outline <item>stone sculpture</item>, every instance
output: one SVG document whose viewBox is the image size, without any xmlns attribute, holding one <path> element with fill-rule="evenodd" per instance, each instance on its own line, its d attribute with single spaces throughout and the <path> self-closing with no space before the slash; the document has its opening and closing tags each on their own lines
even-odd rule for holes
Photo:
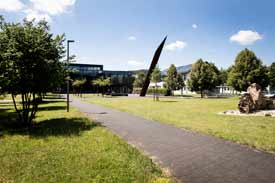
<svg viewBox="0 0 275 183">
<path fill-rule="evenodd" d="M 241 96 L 239 101 L 238 108 L 241 113 L 250 113 L 254 111 L 261 110 L 266 110 L 275 109 L 275 106 L 273 100 L 265 97 L 263 94 L 261 87 L 261 86 L 255 83 L 253 83 L 248 87 L 247 92 Z"/>
</svg>

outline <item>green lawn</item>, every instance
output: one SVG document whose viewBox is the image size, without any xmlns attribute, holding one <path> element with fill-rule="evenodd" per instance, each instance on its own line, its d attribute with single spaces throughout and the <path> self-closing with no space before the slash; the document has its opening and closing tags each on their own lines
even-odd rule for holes
<svg viewBox="0 0 275 183">
<path fill-rule="evenodd" d="M 0 95 L 0 101 L 3 100 L 12 100 L 12 96 L 10 94 L 6 94 L 4 95 Z M 16 99 L 19 99 L 19 96 L 17 96 Z"/>
<path fill-rule="evenodd" d="M 236 116 L 229 116 L 216 114 L 223 111 L 236 108 L 238 102 L 238 98 L 220 99 L 198 99 L 200 98 L 185 99 L 161 98 L 159 102 L 153 102 L 151 98 L 136 98 L 118 97 L 116 98 L 90 98 L 88 102 L 104 105 L 128 112 L 135 115 L 173 125 L 181 128 L 213 135 L 228 140 L 251 146 L 256 148 L 274 153 L 275 151 L 275 118 L 269 117 L 258 117 Z"/>
<path fill-rule="evenodd" d="M 86 118 L 78 111 L 74 109 L 69 113 L 65 112 L 65 102 L 49 102 L 42 105 L 39 113 L 35 121 L 37 124 L 29 130 L 22 128 L 15 128 L 14 125 L 16 115 L 13 112 L 11 103 L 0 104 L 0 182 L 73 182 L 104 182 L 108 183 L 149 182 L 173 182 L 162 173 L 161 169 L 148 158 L 103 127 L 90 121 Z"/>
</svg>

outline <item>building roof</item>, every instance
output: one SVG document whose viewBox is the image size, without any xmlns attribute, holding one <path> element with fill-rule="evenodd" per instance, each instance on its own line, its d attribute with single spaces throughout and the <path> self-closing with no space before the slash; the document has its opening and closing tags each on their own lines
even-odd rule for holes
<svg viewBox="0 0 275 183">
<path fill-rule="evenodd" d="M 103 65 L 95 64 L 89 64 L 75 63 L 71 63 L 68 65 L 73 66 L 80 66 L 81 68 L 81 66 L 85 67 L 89 67 L 93 66 L 94 67 L 95 66 L 104 68 L 103 67 Z"/>
<path fill-rule="evenodd" d="M 126 74 L 130 75 L 134 73 L 131 71 L 124 71 L 110 70 L 104 70 L 103 73 L 108 74 Z"/>
</svg>

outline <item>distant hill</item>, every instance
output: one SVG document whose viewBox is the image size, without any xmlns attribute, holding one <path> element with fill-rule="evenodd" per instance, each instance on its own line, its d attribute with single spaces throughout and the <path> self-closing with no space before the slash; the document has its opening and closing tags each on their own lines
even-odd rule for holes
<svg viewBox="0 0 275 183">
<path fill-rule="evenodd" d="M 192 68 L 192 64 L 187 64 L 189 65 L 185 65 L 176 67 L 177 68 L 177 72 L 180 73 L 185 73 L 190 72 Z M 149 70 L 145 69 L 141 69 L 137 70 L 132 70 L 130 71 L 134 74 L 136 74 L 140 72 L 145 72 L 145 73 Z M 166 75 L 167 74 L 167 70 L 169 69 L 166 69 L 162 71 L 162 75 Z"/>
<path fill-rule="evenodd" d="M 132 70 L 130 71 L 134 74 L 138 74 L 140 72 L 144 72 L 145 73 L 149 70 L 145 69 L 141 69 L 137 70 Z"/>
<path fill-rule="evenodd" d="M 192 67 L 192 64 L 187 64 L 189 65 L 180 66 L 176 67 L 178 73 L 186 73 L 190 71 L 191 71 Z M 169 69 L 166 69 L 162 71 L 162 75 L 167 75 L 167 70 Z"/>
</svg>

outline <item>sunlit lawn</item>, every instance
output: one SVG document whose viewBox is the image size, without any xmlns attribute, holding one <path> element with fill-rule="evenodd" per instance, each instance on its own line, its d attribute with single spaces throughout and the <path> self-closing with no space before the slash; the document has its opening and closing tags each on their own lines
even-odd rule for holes
<svg viewBox="0 0 275 183">
<path fill-rule="evenodd" d="M 238 102 L 238 98 L 220 99 L 198 99 L 200 98 L 185 99 L 161 98 L 159 102 L 155 102 L 150 98 L 136 98 L 118 97 L 116 98 L 92 98 L 88 100 L 90 102 L 107 106 L 131 113 L 132 114 L 146 118 L 173 125 L 182 128 L 203 133 L 209 134 L 232 141 L 258 148 L 266 151 L 275 152 L 275 118 L 269 117 L 258 117 L 236 116 L 219 115 L 217 113 L 222 111 L 236 108 Z"/>
<path fill-rule="evenodd" d="M 92 122 L 86 118 L 74 108 L 70 113 L 65 112 L 65 102 L 51 102 L 43 104 L 36 120 L 37 125 L 29 130 L 22 128 L 16 128 L 12 125 L 16 117 L 12 110 L 12 103 L 0 104 L 0 182 L 67 182 L 104 182 L 108 183 L 149 182 L 169 182 L 170 179 L 166 178 L 159 167 L 148 158 L 103 127 Z"/>
</svg>

